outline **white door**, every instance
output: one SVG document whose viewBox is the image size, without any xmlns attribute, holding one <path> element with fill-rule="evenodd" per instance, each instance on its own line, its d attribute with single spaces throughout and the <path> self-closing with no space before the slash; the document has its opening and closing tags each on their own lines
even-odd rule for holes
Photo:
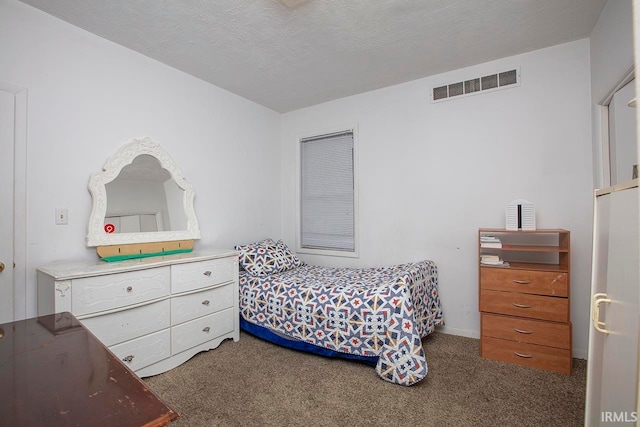
<svg viewBox="0 0 640 427">
<path fill-rule="evenodd" d="M 15 118 L 15 94 L 0 90 L 0 183 L 0 233 L 0 289 L 0 323 L 14 321 L 14 282 L 13 278 L 14 246 L 14 156 Z"/>
<path fill-rule="evenodd" d="M 639 209 L 638 186 L 601 195 L 596 198 L 594 237 L 594 265 L 592 291 L 592 321 L 590 332 L 587 376 L 586 425 L 626 425 L 636 421 L 637 413 L 638 345 L 640 292 Z"/>
</svg>

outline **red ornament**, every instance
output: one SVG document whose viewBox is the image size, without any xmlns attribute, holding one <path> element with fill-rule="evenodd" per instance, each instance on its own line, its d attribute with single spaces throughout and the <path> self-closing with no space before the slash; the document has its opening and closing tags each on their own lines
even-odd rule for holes
<svg viewBox="0 0 640 427">
<path fill-rule="evenodd" d="M 105 224 L 104 227 L 105 232 L 110 234 L 115 232 L 115 228 L 114 224 L 108 223 L 109 224 Z"/>
</svg>

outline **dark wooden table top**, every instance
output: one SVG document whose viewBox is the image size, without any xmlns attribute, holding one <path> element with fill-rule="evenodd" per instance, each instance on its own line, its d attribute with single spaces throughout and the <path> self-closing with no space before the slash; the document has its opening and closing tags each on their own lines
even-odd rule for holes
<svg viewBox="0 0 640 427">
<path fill-rule="evenodd" d="M 0 325 L 0 426 L 162 426 L 178 418 L 178 414 L 171 409 L 77 320 L 71 313 L 65 312 Z"/>
</svg>

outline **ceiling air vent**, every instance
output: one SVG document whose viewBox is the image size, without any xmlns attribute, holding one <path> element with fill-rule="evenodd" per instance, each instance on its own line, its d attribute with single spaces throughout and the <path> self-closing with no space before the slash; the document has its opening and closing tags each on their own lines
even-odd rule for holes
<svg viewBox="0 0 640 427">
<path fill-rule="evenodd" d="M 478 93 L 489 91 L 493 91 L 505 88 L 519 86 L 520 82 L 520 70 L 518 68 L 506 71 L 474 78 L 468 80 L 437 86 L 432 88 L 432 102 L 437 102 L 449 99 L 462 97 Z"/>
</svg>

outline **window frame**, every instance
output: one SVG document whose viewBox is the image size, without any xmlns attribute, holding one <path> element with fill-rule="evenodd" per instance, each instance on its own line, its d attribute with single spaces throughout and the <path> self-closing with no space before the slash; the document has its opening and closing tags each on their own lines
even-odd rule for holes
<svg viewBox="0 0 640 427">
<path fill-rule="evenodd" d="M 359 258 L 359 217 L 358 150 L 358 140 L 359 138 L 357 125 L 348 125 L 346 126 L 339 126 L 312 132 L 306 132 L 296 139 L 296 171 L 297 175 L 296 184 L 296 252 L 305 254 L 353 258 Z M 354 192 L 353 196 L 354 204 L 353 214 L 354 218 L 354 251 L 342 250 L 311 248 L 302 247 L 302 202 L 301 192 L 302 188 L 302 141 L 306 139 L 348 131 L 353 132 L 353 180 Z"/>
</svg>

